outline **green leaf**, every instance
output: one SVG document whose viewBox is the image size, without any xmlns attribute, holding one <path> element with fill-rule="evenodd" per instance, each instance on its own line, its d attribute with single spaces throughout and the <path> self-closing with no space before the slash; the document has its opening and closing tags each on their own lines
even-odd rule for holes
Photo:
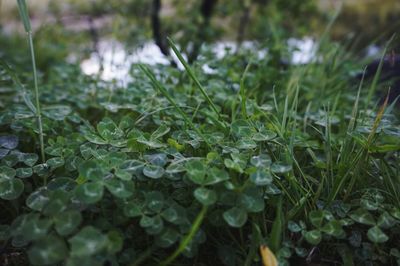
<svg viewBox="0 0 400 266">
<path fill-rule="evenodd" d="M 64 212 L 58 214 L 54 216 L 54 219 L 55 229 L 59 235 L 64 236 L 68 235 L 74 232 L 75 229 L 79 226 L 82 221 L 82 216 L 80 212 L 75 210 L 72 210 Z"/>
<path fill-rule="evenodd" d="M 121 234 L 119 232 L 115 231 L 111 231 L 107 233 L 107 235 L 106 248 L 109 254 L 114 254 L 120 251 L 122 251 L 121 250 L 123 246 L 123 238 Z"/>
<path fill-rule="evenodd" d="M 124 207 L 124 214 L 128 217 L 137 217 L 141 215 L 142 213 L 140 206 L 135 202 L 128 202 Z"/>
<path fill-rule="evenodd" d="M 250 139 L 246 138 L 242 138 L 236 142 L 236 148 L 241 149 L 245 149 L 243 150 L 250 149 L 255 149 L 257 147 L 257 143 L 254 141 Z"/>
<path fill-rule="evenodd" d="M 94 181 L 103 179 L 106 173 L 102 166 L 95 162 L 96 161 L 90 160 L 92 161 L 86 161 L 79 166 L 79 170 L 80 176 L 81 176 L 85 179 L 90 180 L 94 180 Z"/>
<path fill-rule="evenodd" d="M 27 178 L 31 176 L 32 176 L 33 172 L 32 168 L 18 168 L 16 171 L 16 176 L 20 178 Z"/>
<path fill-rule="evenodd" d="M 369 225 L 375 225 L 375 220 L 371 214 L 367 211 L 361 208 L 358 209 L 350 214 L 350 218 L 359 223 Z"/>
<path fill-rule="evenodd" d="M 4 158 L 9 152 L 9 150 L 7 149 L 0 148 L 0 159 Z"/>
<path fill-rule="evenodd" d="M 52 158 L 48 160 L 47 160 L 46 164 L 52 168 L 53 169 L 63 166 L 65 162 L 63 158 L 59 157 L 55 157 L 53 158 Z"/>
<path fill-rule="evenodd" d="M 136 140 L 138 143 L 143 144 L 149 147 L 154 149 L 158 149 L 164 147 L 166 147 L 166 144 L 163 143 L 158 140 L 154 139 L 148 140 L 143 136 L 141 136 L 136 139 Z M 132 142 L 131 144 L 133 144 Z"/>
<path fill-rule="evenodd" d="M 155 165 L 146 165 L 143 170 L 143 173 L 144 175 L 153 179 L 158 179 L 162 177 L 165 171 L 162 167 Z"/>
<path fill-rule="evenodd" d="M 199 160 L 191 160 L 187 162 L 185 166 L 189 179 L 196 184 L 198 184 L 200 185 L 204 183 L 205 179 L 206 170 L 204 164 L 204 163 Z"/>
<path fill-rule="evenodd" d="M 321 231 L 325 233 L 339 238 L 340 237 L 345 236 L 345 233 L 340 222 L 336 220 L 332 220 L 325 224 L 321 229 Z"/>
<path fill-rule="evenodd" d="M 147 193 L 146 194 L 146 206 L 151 210 L 158 213 L 159 212 L 161 211 L 164 205 L 164 197 L 162 193 L 158 191 L 152 191 Z"/>
<path fill-rule="evenodd" d="M 205 185 L 213 185 L 230 179 L 228 172 L 222 169 L 219 169 L 215 167 L 213 167 L 207 171 L 207 176 L 205 180 L 202 184 Z"/>
<path fill-rule="evenodd" d="M 171 223 L 176 223 L 183 219 L 181 218 L 185 215 L 180 212 L 179 213 L 179 209 L 173 206 L 166 209 L 161 212 L 161 216 L 167 221 Z"/>
<path fill-rule="evenodd" d="M 380 228 L 390 228 L 396 224 L 398 222 L 386 211 L 382 213 L 379 218 L 377 224 Z"/>
<path fill-rule="evenodd" d="M 237 171 L 235 172 L 243 173 L 244 171 L 240 164 L 230 159 L 225 159 L 224 161 L 224 165 L 228 168 Z"/>
<path fill-rule="evenodd" d="M 254 134 L 253 133 L 252 139 L 256 141 L 268 141 L 273 139 L 278 135 L 274 132 L 269 130 L 264 129 L 260 131 Z"/>
<path fill-rule="evenodd" d="M 12 200 L 18 198 L 22 193 L 24 189 L 24 185 L 22 181 L 19 179 L 11 178 L 13 179 L 0 179 L 0 198 L 4 199 L 5 200 Z"/>
<path fill-rule="evenodd" d="M 9 167 L 12 167 L 16 165 L 19 161 L 21 156 L 18 154 L 10 152 L 9 154 L 2 158 L 2 160 L 3 164 Z"/>
<path fill-rule="evenodd" d="M 254 132 L 255 134 L 255 129 L 245 120 L 235 120 L 231 125 L 231 131 L 235 136 L 240 137 L 249 137 L 253 135 Z"/>
<path fill-rule="evenodd" d="M 214 204 L 217 200 L 217 195 L 215 191 L 204 188 L 197 188 L 193 193 L 195 198 L 202 204 L 206 206 L 208 206 Z"/>
<path fill-rule="evenodd" d="M 144 228 L 152 226 L 154 222 L 154 217 L 150 217 L 150 216 L 143 215 L 141 218 L 139 223 L 141 227 L 145 227 Z"/>
<path fill-rule="evenodd" d="M 271 166 L 272 161 L 269 155 L 265 154 L 261 154 L 257 156 L 253 156 L 250 161 L 250 163 L 254 166 L 258 168 L 267 168 Z"/>
<path fill-rule="evenodd" d="M 270 173 L 266 171 L 262 170 L 258 169 L 260 170 L 256 170 L 254 173 L 250 174 L 250 179 L 255 185 L 259 186 L 263 186 L 268 185 L 272 183 L 273 179 Z"/>
<path fill-rule="evenodd" d="M 72 111 L 71 107 L 66 105 L 54 105 L 50 106 L 45 106 L 42 110 L 43 115 L 53 120 L 59 121 L 63 121 Z"/>
<path fill-rule="evenodd" d="M 395 207 L 393 207 L 393 208 L 390 212 L 391 215 L 398 220 L 400 220 L 400 209 Z"/>
<path fill-rule="evenodd" d="M 25 153 L 27 154 L 23 154 L 21 159 L 26 165 L 31 167 L 37 162 L 39 158 L 37 154 L 31 153 Z"/>
<path fill-rule="evenodd" d="M 223 215 L 224 220 L 232 227 L 237 227 L 237 228 L 241 227 L 246 223 L 247 219 L 247 212 L 243 209 L 238 207 L 234 207 L 224 212 Z"/>
<path fill-rule="evenodd" d="M 318 230 L 312 230 L 304 233 L 304 236 L 307 241 L 308 242 L 314 246 L 319 244 L 322 239 L 322 235 L 320 231 Z"/>
<path fill-rule="evenodd" d="M 89 132 L 84 132 L 84 135 L 85 139 L 92 143 L 102 145 L 109 143 L 102 138 L 96 134 L 92 132 L 88 131 Z"/>
<path fill-rule="evenodd" d="M 240 195 L 239 200 L 239 202 L 240 206 L 244 207 L 248 212 L 258 212 L 262 211 L 265 207 L 264 198 L 260 195 L 257 194 L 255 190 L 253 193 L 248 193 Z"/>
<path fill-rule="evenodd" d="M 50 199 L 48 193 L 47 189 L 44 187 L 38 189 L 37 190 L 30 194 L 26 200 L 26 205 L 33 210 L 39 211 L 43 210 L 44 206 L 48 203 Z"/>
<path fill-rule="evenodd" d="M 107 180 L 105 183 L 106 188 L 110 191 L 110 193 L 119 198 L 126 198 L 130 197 L 133 193 L 134 183 L 131 181 L 125 181 L 113 178 L 114 179 Z"/>
<path fill-rule="evenodd" d="M 63 260 L 67 257 L 68 253 L 68 249 L 64 241 L 58 237 L 50 235 L 34 243 L 28 252 L 28 256 L 30 261 L 33 265 L 52 265 L 57 263 Z"/>
<path fill-rule="evenodd" d="M 153 132 L 150 138 L 151 140 L 155 140 L 160 138 L 165 135 L 170 131 L 170 128 L 168 127 L 164 124 L 162 124 L 157 130 Z"/>
<path fill-rule="evenodd" d="M 75 192 L 75 196 L 81 201 L 87 204 L 93 204 L 101 200 L 101 199 L 103 195 L 103 191 L 104 189 L 102 184 L 98 182 L 88 182 L 90 183 L 85 183 L 76 187 Z"/>
<path fill-rule="evenodd" d="M 107 239 L 99 230 L 92 226 L 86 226 L 78 233 L 67 241 L 70 243 L 71 251 L 71 255 L 74 257 L 85 257 L 93 255 L 101 252 L 106 245 Z"/>
<path fill-rule="evenodd" d="M 292 166 L 291 165 L 279 162 L 276 162 L 272 164 L 271 169 L 272 172 L 278 174 L 283 174 L 291 171 L 292 170 Z"/>
<path fill-rule="evenodd" d="M 167 155 L 164 153 L 154 153 L 156 154 L 145 155 L 145 159 L 150 163 L 153 165 L 155 165 L 163 167 L 167 162 Z"/>
<path fill-rule="evenodd" d="M 50 190 L 59 190 L 70 191 L 74 189 L 77 183 L 76 181 L 71 178 L 63 177 L 58 177 L 53 179 L 48 183 L 47 188 Z"/>
<path fill-rule="evenodd" d="M 172 228 L 167 228 L 157 237 L 156 241 L 156 245 L 157 245 L 160 247 L 165 248 L 169 247 L 175 243 L 179 238 L 179 233 L 175 230 Z"/>
<path fill-rule="evenodd" d="M 50 216 L 64 211 L 67 207 L 69 203 L 71 196 L 67 191 L 61 190 L 54 190 L 56 191 L 51 191 L 50 195 L 50 199 L 46 206 L 44 207 L 43 212 L 45 215 Z"/>
<path fill-rule="evenodd" d="M 52 221 L 48 219 L 41 219 L 35 218 L 37 219 L 29 219 L 21 228 L 21 233 L 27 241 L 28 240 L 36 240 L 41 238 L 47 235 L 50 228 L 52 224 Z"/>
<path fill-rule="evenodd" d="M 14 178 L 16 174 L 16 170 L 7 166 L 0 166 L 0 179 L 10 179 Z"/>
<path fill-rule="evenodd" d="M 0 136 L 0 147 L 2 147 L 10 150 L 15 149 L 18 145 L 18 143 L 19 141 L 17 136 Z"/>
<path fill-rule="evenodd" d="M 108 140 L 108 141 L 122 138 L 124 135 L 123 131 L 117 127 L 115 123 L 109 118 L 104 118 L 102 121 L 97 124 L 97 130 L 103 139 Z"/>
<path fill-rule="evenodd" d="M 299 232 L 303 229 L 299 224 L 295 222 L 290 220 L 289 222 L 288 220 L 288 228 L 290 232 L 297 233 Z"/>
<path fill-rule="evenodd" d="M 44 176 L 48 175 L 50 171 L 49 172 L 50 168 L 46 165 L 48 164 L 42 163 L 44 164 L 38 164 L 33 167 L 33 169 L 34 173 L 35 173 L 40 176 Z"/>
<path fill-rule="evenodd" d="M 323 225 L 322 224 L 324 217 L 324 212 L 321 210 L 314 210 L 309 213 L 309 219 L 312 224 L 317 228 L 319 228 Z"/>
<path fill-rule="evenodd" d="M 378 226 L 374 226 L 368 230 L 367 235 L 369 239 L 370 240 L 374 243 L 383 243 L 389 240 L 389 238 Z"/>
</svg>

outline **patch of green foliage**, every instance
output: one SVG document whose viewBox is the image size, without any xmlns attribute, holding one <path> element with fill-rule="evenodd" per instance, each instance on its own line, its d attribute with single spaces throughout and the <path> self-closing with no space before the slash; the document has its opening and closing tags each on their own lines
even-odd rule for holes
<svg viewBox="0 0 400 266">
<path fill-rule="evenodd" d="M 400 198 L 399 170 L 400 126 L 392 107 L 374 108 L 368 99 L 368 90 L 353 79 L 351 74 L 357 67 L 342 47 L 324 40 L 320 44 L 316 61 L 306 65 L 283 67 L 272 53 L 261 59 L 249 52 L 231 53 L 219 60 L 207 50 L 193 66 L 187 65 L 172 42 L 170 44 L 185 67 L 185 72 L 168 66 L 132 65 L 132 81 L 125 88 L 83 75 L 77 65 L 59 64 L 38 79 L 45 158 L 41 162 L 40 135 L 36 108 L 32 105 L 34 77 L 15 71 L 3 61 L 0 68 L 1 99 L 0 104 L 0 236 L 3 252 L 17 251 L 27 256 L 32 265 L 131 265 L 260 265 L 260 257 L 256 251 L 260 245 L 268 244 L 282 265 L 319 262 L 351 265 L 394 264 L 400 260 L 399 244 Z M 211 74 L 204 74 L 201 67 L 206 63 L 216 71 Z"/>
</svg>

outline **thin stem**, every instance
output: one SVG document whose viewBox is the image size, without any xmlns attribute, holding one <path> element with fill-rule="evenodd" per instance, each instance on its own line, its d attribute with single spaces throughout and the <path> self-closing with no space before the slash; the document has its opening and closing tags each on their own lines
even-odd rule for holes
<svg viewBox="0 0 400 266">
<path fill-rule="evenodd" d="M 200 212 L 196 218 L 188 234 L 181 242 L 179 246 L 172 255 L 167 258 L 167 259 L 160 263 L 161 266 L 165 266 L 170 264 L 172 262 L 183 252 L 186 247 L 190 243 L 197 232 L 204 218 L 207 211 L 207 206 L 203 206 Z"/>
<path fill-rule="evenodd" d="M 31 30 L 27 32 L 28 35 L 29 45 L 32 63 L 33 72 L 34 84 L 35 101 L 36 109 L 36 114 L 39 132 L 40 145 L 41 153 L 41 157 L 43 164 L 45 161 L 44 143 L 43 130 L 41 114 L 40 103 L 38 86 L 37 75 L 36 64 L 34 50 L 32 34 Z"/>
</svg>

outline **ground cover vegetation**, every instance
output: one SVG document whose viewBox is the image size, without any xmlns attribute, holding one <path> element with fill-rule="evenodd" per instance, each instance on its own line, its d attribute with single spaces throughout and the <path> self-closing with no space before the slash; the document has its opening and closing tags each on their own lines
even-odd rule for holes
<svg viewBox="0 0 400 266">
<path fill-rule="evenodd" d="M 397 265 L 400 261 L 399 241 L 400 201 L 400 127 L 396 104 L 376 98 L 377 92 L 389 89 L 378 82 L 379 69 L 371 81 L 357 78 L 362 69 L 346 46 L 329 41 L 330 24 L 318 42 L 314 60 L 305 65 L 282 64 L 282 56 L 289 54 L 289 48 L 284 40 L 277 37 L 266 40 L 265 47 L 273 47 L 261 59 L 255 50 L 232 51 L 219 59 L 206 46 L 190 65 L 172 39 L 166 39 L 166 43 L 183 67 L 133 64 L 130 71 L 132 79 L 126 87 L 83 74 L 78 64 L 69 64 L 62 60 L 53 63 L 46 73 L 37 71 L 34 44 L 25 0 L 19 0 L 19 7 L 28 43 L 18 54 L 26 54 L 21 62 L 1 60 L 0 65 L 0 224 L 1 264 L 10 265 L 262 265 L 260 246 L 267 246 L 281 265 Z M 206 64 L 215 71 L 206 74 L 202 68 Z M 389 44 L 382 55 L 391 49 Z"/>
</svg>

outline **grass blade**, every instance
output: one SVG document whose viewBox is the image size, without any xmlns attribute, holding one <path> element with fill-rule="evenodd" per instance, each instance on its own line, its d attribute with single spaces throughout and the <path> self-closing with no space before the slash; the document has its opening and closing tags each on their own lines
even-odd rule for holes
<svg viewBox="0 0 400 266">
<path fill-rule="evenodd" d="M 42 120 L 41 114 L 39 94 L 37 74 L 35 55 L 34 51 L 33 38 L 31 28 L 29 15 L 27 6 L 25 0 L 17 0 L 18 4 L 19 11 L 24 25 L 25 30 L 28 36 L 28 40 L 31 58 L 33 72 L 34 86 L 35 99 L 36 111 L 37 122 L 39 131 L 39 135 L 41 155 L 42 162 L 45 162 L 44 142 L 44 138 Z M 46 178 L 44 182 L 46 185 Z"/>
<path fill-rule="evenodd" d="M 182 55 L 177 48 L 172 39 L 168 38 L 167 37 L 168 42 L 175 54 L 183 65 L 186 71 L 190 77 L 194 82 L 201 92 L 212 109 L 217 115 L 220 120 L 222 120 L 220 113 L 215 105 L 210 98 L 201 84 L 197 78 L 193 71 L 189 65 L 185 60 Z"/>
<path fill-rule="evenodd" d="M 167 99 L 174 107 L 180 114 L 187 124 L 198 134 L 199 134 L 208 146 L 210 146 L 209 142 L 207 140 L 200 130 L 196 127 L 188 116 L 182 110 L 177 104 L 166 89 L 163 86 L 156 78 L 153 73 L 149 70 L 149 68 L 141 64 L 140 63 L 139 67 L 143 72 L 151 81 L 152 85 L 166 97 Z"/>
<path fill-rule="evenodd" d="M 25 0 L 17 0 L 19 12 L 26 32 L 31 32 L 31 27 L 29 15 L 27 6 Z"/>
</svg>

